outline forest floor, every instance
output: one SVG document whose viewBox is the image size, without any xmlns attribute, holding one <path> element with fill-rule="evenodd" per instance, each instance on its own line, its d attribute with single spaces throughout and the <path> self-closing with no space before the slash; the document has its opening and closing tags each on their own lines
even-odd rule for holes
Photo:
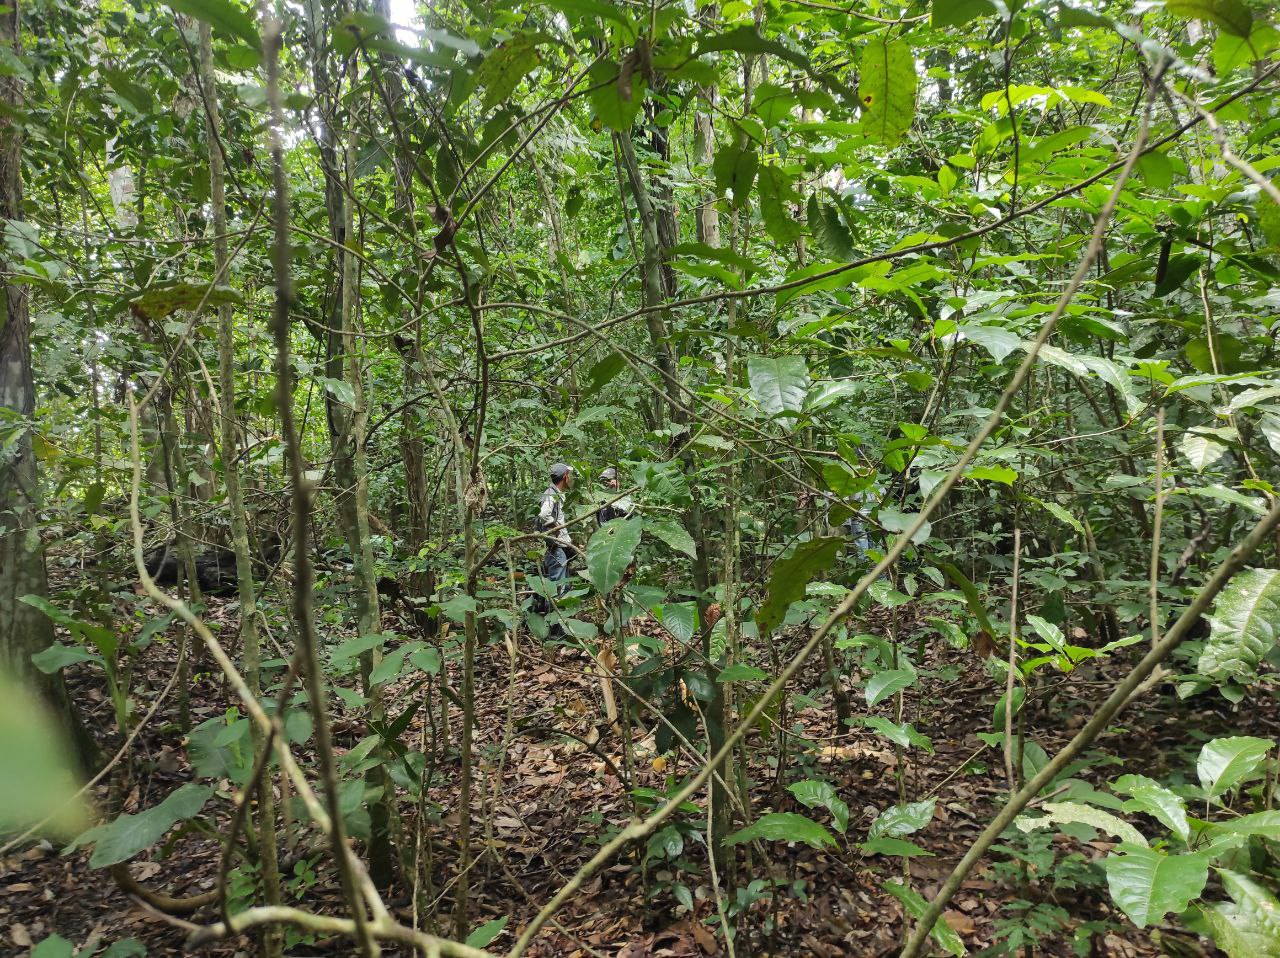
<svg viewBox="0 0 1280 958">
<path fill-rule="evenodd" d="M 898 762 L 909 801 L 938 794 L 935 818 L 911 839 L 932 854 L 911 860 L 912 880 L 929 897 L 996 809 L 1003 793 L 1002 758 L 974 735 L 989 730 L 996 683 L 980 657 L 935 641 L 922 668 L 920 693 L 905 718 L 933 737 L 934 755 L 915 749 L 903 756 L 870 728 L 840 728 L 813 666 L 799 684 L 813 694 L 786 722 L 805 731 L 789 738 L 784 783 L 811 775 L 829 780 L 851 808 L 848 832 L 834 850 L 769 842 L 772 874 L 804 889 L 750 907 L 738 956 L 873 956 L 894 954 L 903 933 L 902 907 L 879 884 L 902 874 L 901 858 L 864 857 L 857 846 L 878 811 L 899 801 Z M 511 923 L 491 947 L 510 947 L 511 936 L 592 852 L 605 829 L 625 824 L 630 810 L 623 787 L 610 766 L 623 767 L 620 743 L 603 721 L 599 681 L 589 656 L 577 649 L 538 644 L 523 635 L 514 665 L 503 641 L 483 648 L 476 667 L 478 781 L 487 784 L 507 725 L 508 689 L 517 694 L 513 713 L 519 729 L 505 753 L 501 791 L 476 797 L 477 848 L 482 846 L 485 816 L 492 816 L 494 846 L 505 864 L 485 855 L 474 871 L 471 926 L 509 914 Z M 89 870 L 87 850 L 65 855 L 39 843 L 0 859 L 0 955 L 26 955 L 31 944 L 56 931 L 91 955 L 98 946 L 133 937 L 146 945 L 149 956 L 184 954 L 184 930 L 119 890 L 106 872 Z M 558 914 L 559 928 L 546 931 L 530 953 L 545 956 L 605 955 L 630 958 L 721 954 L 704 848 L 689 841 L 684 859 L 699 873 L 676 876 L 694 890 L 694 914 L 677 905 L 669 890 L 648 897 L 635 851 L 596 877 Z M 1038 954 L 1144 956 L 1160 952 L 1149 936 L 1126 925 L 1098 886 L 1054 892 L 1052 876 L 1032 873 L 1025 892 L 1012 885 L 1011 870 L 985 865 L 965 884 L 946 916 L 973 953 L 991 947 L 1011 902 L 1020 898 L 1062 907 L 1069 927 L 1042 941 Z M 1124 726 L 1101 739 L 1097 747 L 1118 759 L 1100 773 L 1109 778 L 1128 770 L 1159 777 L 1148 756 L 1199 749 L 1185 730 L 1207 737 L 1230 732 L 1280 735 L 1280 703 L 1262 697 L 1240 716 L 1217 698 L 1178 703 L 1151 700 L 1123 715 Z M 171 700 L 140 738 L 132 758 L 135 784 L 124 801 L 128 812 L 150 807 L 192 776 Z M 1028 732 L 1051 754 L 1082 724 L 1110 687 L 1119 665 L 1107 671 L 1080 668 L 1030 707 Z M 166 857 L 143 855 L 131 862 L 135 879 L 173 896 L 195 895 L 215 886 L 218 856 L 216 839 L 193 832 L 179 839 Z M 456 749 L 438 766 L 431 796 L 444 805 L 443 823 L 432 827 L 435 882 L 456 873 Z M 824 810 L 808 811 L 775 787 L 774 749 L 757 740 L 750 775 L 754 811 L 797 811 L 829 823 Z M 99 673 L 68 669 L 68 681 L 91 729 L 115 727 Z M 661 774 L 654 766 L 649 727 L 637 730 L 638 785 L 660 790 L 691 765 L 677 756 Z M 224 685 L 205 674 L 190 684 L 193 722 L 223 713 L 232 703 Z M 141 711 L 172 673 L 174 646 L 161 642 L 149 648 Z M 338 910 L 335 874 L 323 863 L 299 902 L 309 909 Z M 351 954 L 349 941 L 299 942 L 291 955 Z M 1072 931 L 1088 921 L 1107 923 L 1084 952 L 1072 951 Z M 253 955 L 256 943 L 246 938 L 208 947 L 205 955 Z M 335 720 L 336 742 L 349 749 L 366 731 L 341 717 Z M 1055 841 L 1097 859 L 1110 845 L 1099 840 L 1082 846 L 1061 835 Z M 658 861 L 647 872 L 651 891 L 672 877 L 669 864 Z M 235 608 L 211 599 L 210 617 L 228 619 Z M 856 715 L 864 701 L 860 687 L 850 690 Z M 422 715 L 405 739 L 417 743 Z M 230 802 L 219 801 L 215 814 L 227 818 Z M 213 908 L 188 919 L 214 921 Z M 409 702 L 388 696 L 395 712 Z M 873 711 L 889 717 L 891 701 Z M 445 887 L 441 914 L 452 904 Z M 862 622 L 872 632 L 884 622 Z"/>
</svg>

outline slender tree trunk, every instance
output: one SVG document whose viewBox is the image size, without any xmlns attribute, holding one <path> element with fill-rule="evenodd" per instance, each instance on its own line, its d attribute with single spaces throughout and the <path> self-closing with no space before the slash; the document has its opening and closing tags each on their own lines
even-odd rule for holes
<svg viewBox="0 0 1280 958">
<path fill-rule="evenodd" d="M 242 647 L 242 668 L 248 686 L 255 696 L 261 696 L 260 645 L 257 623 L 256 594 L 248 532 L 248 521 L 240 480 L 239 457 L 241 451 L 236 406 L 234 319 L 231 304 L 222 304 L 218 310 L 218 336 L 220 411 L 220 453 L 227 495 L 240 608 L 240 635 Z M 200 64 L 208 140 L 215 265 L 220 283 L 228 283 L 229 258 L 225 193 L 225 163 L 222 151 L 220 115 L 209 23 L 200 22 Z M 268 905 L 278 905 L 281 901 L 276 835 L 276 817 L 272 777 L 269 771 L 263 775 L 258 792 L 258 842 L 264 898 Z M 283 941 L 278 929 L 269 925 L 263 932 L 262 945 L 264 955 L 274 958 L 282 953 Z M 256 723 L 250 723 L 255 754 L 265 747 L 263 733 Z"/>
<path fill-rule="evenodd" d="M 60 720 L 86 769 L 96 758 L 96 748 L 74 713 L 61 672 L 46 676 L 33 667 L 30 657 L 53 643 L 54 631 L 51 621 L 39 610 L 19 600 L 27 594 L 47 598 L 48 588 L 44 551 L 39 528 L 40 497 L 38 471 L 30 429 L 24 429 L 0 454 L 0 667 L 35 689 Z M 29 422 L 36 406 L 30 342 L 28 287 L 4 281 L 0 321 L 0 405 Z M 23 220 L 22 129 L 14 118 L 22 115 L 24 97 L 21 78 L 11 75 L 0 76 L 0 103 L 6 108 L 0 115 L 0 219 L 7 221 Z M 17 59 L 21 57 L 19 0 L 9 0 L 8 6 L 0 8 L 0 44 Z"/>
</svg>

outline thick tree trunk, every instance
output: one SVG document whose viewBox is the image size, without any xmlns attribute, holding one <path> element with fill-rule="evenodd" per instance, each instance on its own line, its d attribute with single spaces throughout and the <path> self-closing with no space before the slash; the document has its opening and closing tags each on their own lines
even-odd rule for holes
<svg viewBox="0 0 1280 958">
<path fill-rule="evenodd" d="M 47 598 L 48 590 L 44 551 L 40 536 L 38 472 L 30 429 L 26 429 L 0 453 L 0 667 L 34 688 L 62 722 L 85 767 L 93 763 L 95 748 L 75 716 L 60 672 L 47 677 L 31 664 L 31 655 L 48 647 L 54 640 L 53 624 L 42 612 L 20 600 L 25 594 Z M 0 405 L 28 422 L 34 414 L 35 394 L 31 355 L 28 292 L 25 286 L 5 282 L 0 304 Z M 0 220 L 15 221 L 23 219 L 22 154 L 22 130 L 12 117 L 21 115 L 23 96 L 21 80 L 15 75 L 0 76 L 0 150 Z M 18 1 L 10 0 L 8 7 L 0 7 L 0 44 L 17 58 L 21 55 Z"/>
</svg>

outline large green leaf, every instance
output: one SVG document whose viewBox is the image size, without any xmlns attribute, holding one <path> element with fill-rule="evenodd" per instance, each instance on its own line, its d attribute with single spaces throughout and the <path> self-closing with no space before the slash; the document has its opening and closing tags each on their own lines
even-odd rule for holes
<svg viewBox="0 0 1280 958">
<path fill-rule="evenodd" d="M 843 833 L 847 828 L 849 817 L 849 809 L 847 803 L 840 799 L 830 784 L 815 780 L 805 780 L 793 783 L 786 788 L 796 799 L 808 808 L 825 807 L 830 811 L 837 831 Z"/>
<path fill-rule="evenodd" d="M 917 81 L 915 58 L 907 41 L 875 38 L 867 43 L 862 56 L 858 95 L 862 108 L 861 127 L 871 140 L 887 147 L 895 146 L 910 128 L 914 118 Z"/>
<path fill-rule="evenodd" d="M 1124 842 L 1145 847 L 1148 843 L 1144 836 L 1130 824 L 1110 813 L 1086 804 L 1073 802 L 1045 803 L 1040 809 L 1045 813 L 1042 817 L 1033 819 L 1024 816 L 1017 819 L 1016 824 L 1023 831 L 1031 831 L 1053 823 L 1071 824 L 1078 823 L 1088 825 L 1120 838 Z"/>
<path fill-rule="evenodd" d="M 210 24 L 214 31 L 223 35 L 236 38 L 255 49 L 260 48 L 261 42 L 252 16 L 233 0 L 166 0 L 167 5 L 177 12 L 184 13 Z"/>
<path fill-rule="evenodd" d="M 1218 797 L 1255 772 L 1275 743 L 1271 740 L 1247 736 L 1214 739 L 1204 745 L 1197 760 L 1197 775 L 1208 797 Z"/>
<path fill-rule="evenodd" d="M 801 224 L 792 216 L 789 205 L 796 195 L 792 178 L 777 165 L 767 164 L 760 167 L 758 175 L 758 189 L 761 215 L 767 232 L 778 244 L 789 245 L 795 242 L 801 234 Z"/>
<path fill-rule="evenodd" d="M 716 153 L 712 168 L 717 188 L 721 194 L 732 192 L 733 206 L 742 206 L 746 201 L 754 184 L 759 166 L 759 157 L 757 151 L 750 145 L 743 147 L 731 143 L 723 147 Z"/>
<path fill-rule="evenodd" d="M 1265 888 L 1249 877 L 1230 870 L 1218 869 L 1223 884 L 1232 897 L 1232 902 L 1216 903 L 1203 910 L 1213 930 L 1214 943 L 1231 958 L 1280 958 L 1280 902 Z"/>
<path fill-rule="evenodd" d="M 934 27 L 951 26 L 962 26 L 977 17 L 994 13 L 996 9 L 991 0 L 933 0 L 931 7 L 931 22 Z"/>
<path fill-rule="evenodd" d="M 601 526 L 592 536 L 587 545 L 585 561 L 588 578 L 600 593 L 608 594 L 619 584 L 632 561 L 641 539 L 642 521 L 637 517 L 628 519 L 615 519 Z"/>
<path fill-rule="evenodd" d="M 1274 247 L 1280 247 L 1280 204 L 1276 203 L 1269 193 L 1260 193 L 1256 203 L 1256 213 L 1259 226 L 1268 245 Z"/>
<path fill-rule="evenodd" d="M 1215 823 L 1210 826 L 1211 834 L 1234 834 L 1250 836 L 1261 836 L 1268 839 L 1280 841 L 1280 810 L 1266 810 L 1221 823 Z"/>
<path fill-rule="evenodd" d="M 727 836 L 725 840 L 729 845 L 760 839 L 774 841 L 801 842 L 817 848 L 835 844 L 835 839 L 825 827 L 803 816 L 793 813 L 770 813 L 763 816 L 751 825 Z"/>
<path fill-rule="evenodd" d="M 790 555 L 778 561 L 774 566 L 765 601 L 757 612 L 756 621 L 762 637 L 772 632 L 782 620 L 791 603 L 803 597 L 807 585 L 819 574 L 830 568 L 844 542 L 839 536 L 813 539 L 798 545 Z"/>
<path fill-rule="evenodd" d="M 891 669 L 878 672 L 867 681 L 865 689 L 865 695 L 868 705 L 873 707 L 885 699 L 913 685 L 918 674 L 912 669 Z"/>
<path fill-rule="evenodd" d="M 465 941 L 466 945 L 472 948 L 483 949 L 493 942 L 501 933 L 508 923 L 509 916 L 505 916 L 485 922 L 469 935 Z"/>
<path fill-rule="evenodd" d="M 871 824 L 868 833 L 868 839 L 874 839 L 883 837 L 900 838 L 912 834 L 926 827 L 932 819 L 935 811 L 936 799 L 927 799 L 918 802 L 899 804 L 884 809 Z"/>
<path fill-rule="evenodd" d="M 1186 18 L 1212 22 L 1230 34 L 1241 37 L 1248 37 L 1252 29 L 1253 15 L 1242 0 L 1166 0 L 1165 7 L 1172 14 Z"/>
<path fill-rule="evenodd" d="M 884 890 L 900 901 L 908 912 L 916 919 L 922 918 L 927 909 L 927 904 L 919 893 L 897 881 L 887 881 L 882 884 Z M 937 920 L 931 930 L 931 936 L 948 952 L 958 958 L 963 958 L 968 952 L 962 940 L 955 930 L 948 924 L 944 915 Z"/>
<path fill-rule="evenodd" d="M 644 95 L 644 82 L 641 74 L 633 74 L 630 90 L 619 90 L 620 66 L 615 61 L 602 60 L 591 67 L 589 79 L 591 85 L 590 102 L 597 116 L 604 125 L 619 132 L 629 130 L 643 105 Z"/>
<path fill-rule="evenodd" d="M 188 783 L 179 787 L 158 805 L 137 814 L 123 814 L 95 834 L 96 844 L 89 863 L 92 868 L 103 868 L 126 861 L 156 843 L 175 823 L 192 818 L 199 813 L 214 792 L 213 787 L 194 783 Z"/>
<path fill-rule="evenodd" d="M 1213 615 L 1209 617 L 1211 632 L 1198 661 L 1198 672 L 1219 681 L 1229 678 L 1247 681 L 1254 677 L 1259 663 L 1280 637 L 1280 570 L 1250 568 L 1236 574 L 1217 598 Z"/>
<path fill-rule="evenodd" d="M 764 412 L 772 417 L 785 413 L 797 413 L 803 408 L 809 387 L 809 371 L 804 357 L 795 355 L 777 357 L 751 356 L 748 360 L 748 376 L 751 396 Z"/>
<path fill-rule="evenodd" d="M 1167 788 L 1145 776 L 1132 774 L 1119 777 L 1112 786 L 1118 793 L 1131 795 L 1131 799 L 1124 804 L 1127 811 L 1143 811 L 1155 818 L 1171 830 L 1185 843 L 1189 840 L 1190 828 L 1186 813 L 1184 800 Z"/>
<path fill-rule="evenodd" d="M 720 51 L 734 51 L 751 54 L 768 54 L 806 69 L 810 66 L 808 59 L 777 40 L 763 37 L 754 27 L 744 25 L 722 33 L 703 37 L 699 40 L 696 51 L 698 55 Z"/>
<path fill-rule="evenodd" d="M 930 754 L 934 754 L 934 748 L 930 738 L 921 733 L 910 723 L 895 723 L 881 716 L 864 716 L 860 718 L 862 724 L 875 730 L 897 744 L 905 748 L 914 747 L 921 747 Z"/>
<path fill-rule="evenodd" d="M 645 519 L 645 529 L 673 549 L 686 555 L 691 558 L 695 558 L 697 553 L 695 541 L 678 519 L 673 518 Z"/>
<path fill-rule="evenodd" d="M 243 298 L 236 290 L 224 285 L 214 285 L 200 281 L 179 280 L 153 283 L 130 301 L 132 308 L 141 315 L 154 320 L 163 319 L 178 310 L 192 310 L 203 304 L 205 309 L 229 303 L 238 304 L 243 302 Z"/>
<path fill-rule="evenodd" d="M 811 194 L 807 203 L 806 215 L 810 230 L 818 244 L 835 262 L 849 262 L 857 257 L 849 230 L 841 220 L 836 206 L 821 201 L 816 194 Z"/>
<path fill-rule="evenodd" d="M 1122 845 L 1120 852 L 1107 857 L 1103 863 L 1111 898 L 1139 928 L 1159 921 L 1167 914 L 1184 910 L 1189 902 L 1200 895 L 1208 879 L 1208 858 L 1202 854 L 1169 855 L 1149 847 Z"/>
<path fill-rule="evenodd" d="M 550 41 L 551 37 L 544 33 L 520 33 L 502 43 L 487 55 L 476 73 L 476 81 L 484 90 L 482 109 L 486 111 L 503 102 L 511 95 L 519 81 L 539 65 L 542 58 L 537 45 Z"/>
</svg>

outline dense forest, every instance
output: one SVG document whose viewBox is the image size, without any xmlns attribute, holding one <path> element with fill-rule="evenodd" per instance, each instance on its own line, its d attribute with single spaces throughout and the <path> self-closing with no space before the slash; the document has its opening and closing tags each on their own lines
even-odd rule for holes
<svg viewBox="0 0 1280 958">
<path fill-rule="evenodd" d="M 41 958 L 218 955 L 626 956 L 1061 955 L 1280 957 L 1280 176 L 1280 32 L 1260 0 L 257 0 L 2 0 L 0 31 L 0 953 Z"/>
</svg>

